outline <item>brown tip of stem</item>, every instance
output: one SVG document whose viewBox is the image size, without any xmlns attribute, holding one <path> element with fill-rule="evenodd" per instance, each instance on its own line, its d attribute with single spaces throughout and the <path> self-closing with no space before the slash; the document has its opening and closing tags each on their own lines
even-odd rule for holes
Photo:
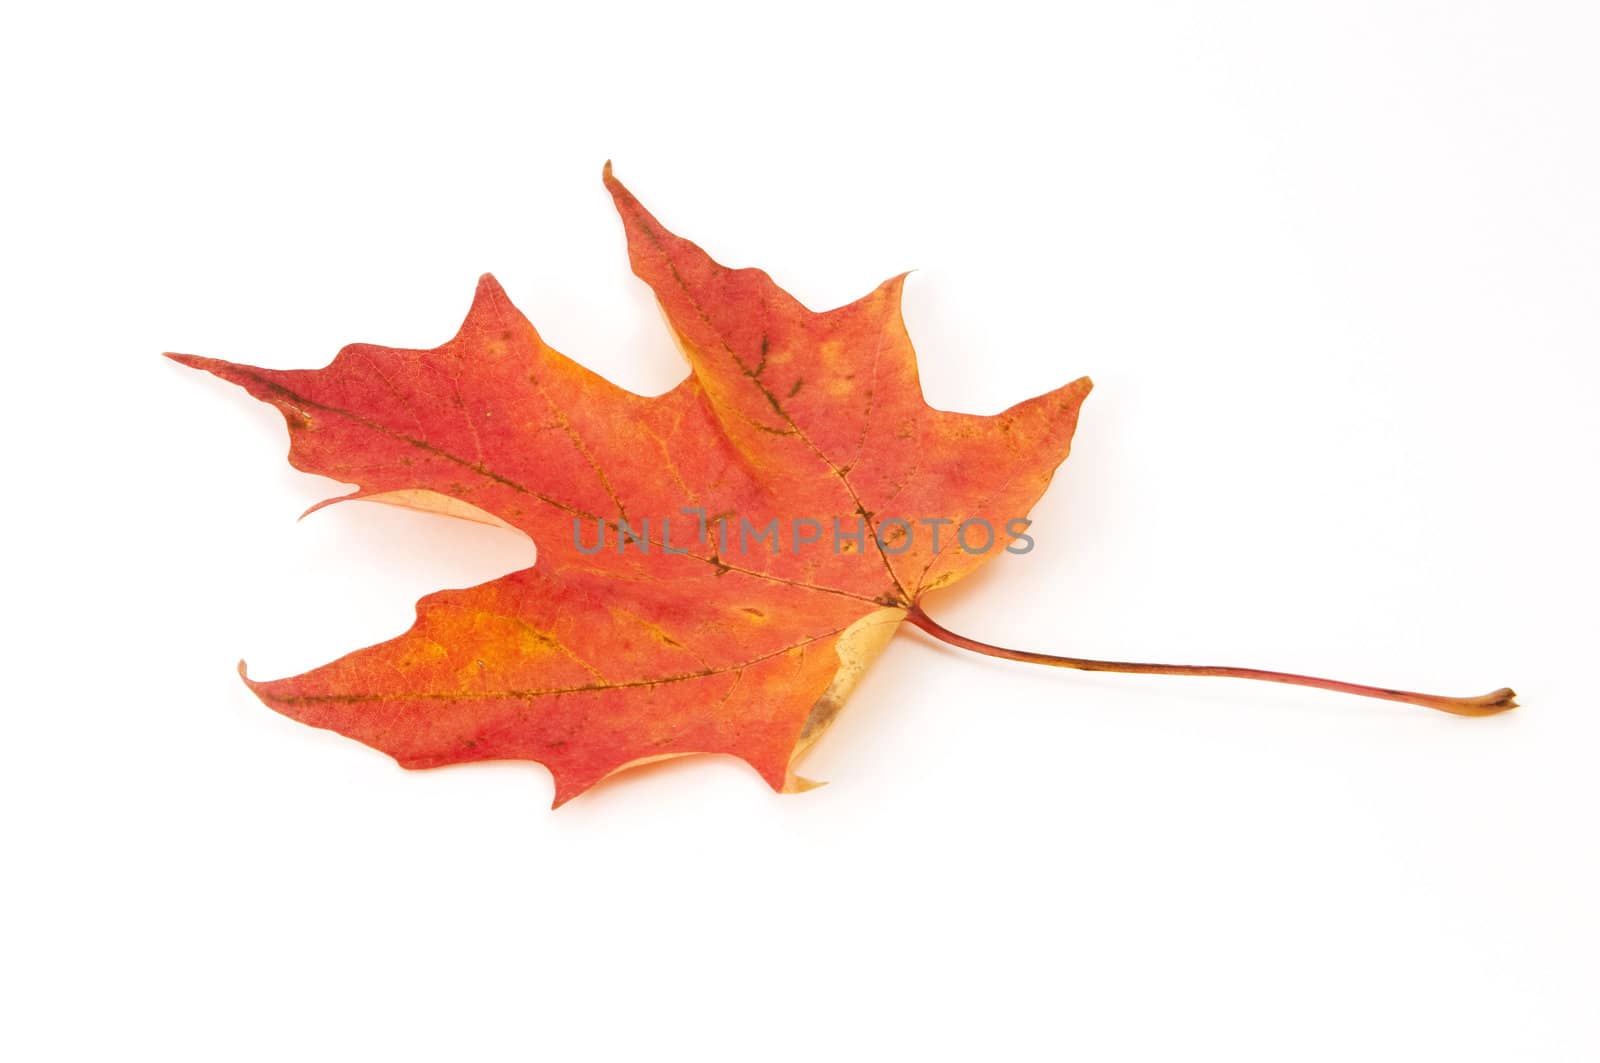
<svg viewBox="0 0 1600 1063">
<path fill-rule="evenodd" d="M 1440 698 L 1418 699 L 1416 703 L 1457 715 L 1468 716 L 1483 716 L 1492 715 L 1518 707 L 1514 691 L 1510 688 L 1501 688 L 1490 693 L 1472 698 Z"/>
</svg>

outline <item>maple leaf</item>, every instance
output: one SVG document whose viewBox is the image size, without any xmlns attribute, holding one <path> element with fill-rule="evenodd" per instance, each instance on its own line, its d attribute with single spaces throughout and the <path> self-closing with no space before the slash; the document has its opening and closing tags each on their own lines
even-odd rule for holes
<svg viewBox="0 0 1600 1063">
<path fill-rule="evenodd" d="M 529 535 L 540 548 L 536 565 L 480 586 L 426 596 L 408 633 L 292 679 L 247 682 L 263 701 L 285 715 L 356 738 L 415 768 L 482 759 L 534 759 L 551 769 L 558 805 L 622 767 L 669 755 L 718 752 L 743 758 L 779 790 L 803 788 L 791 765 L 829 726 L 856 679 L 925 592 L 965 576 L 999 550 L 968 551 L 955 532 L 970 520 L 998 530 L 1027 513 L 1067 454 L 1087 378 L 989 417 L 939 411 L 924 403 L 900 307 L 903 273 L 847 307 L 811 312 L 757 269 L 728 269 L 660 225 L 606 169 L 605 179 L 625 224 L 633 270 L 653 288 L 693 370 L 675 389 L 651 398 L 624 391 L 552 349 L 487 274 L 456 337 L 431 351 L 349 345 L 324 370 L 276 371 L 186 355 L 171 356 L 235 383 L 282 411 L 290 431 L 292 465 L 360 486 L 352 496 L 449 511 L 451 501 L 480 509 Z M 648 541 L 587 553 L 577 548 L 574 520 L 590 547 L 601 520 L 646 532 Z M 753 542 L 776 519 L 782 537 L 801 519 L 818 524 L 813 550 Z M 983 525 L 972 524 L 967 545 L 977 545 Z M 731 523 L 741 550 L 724 541 Z"/>
<path fill-rule="evenodd" d="M 903 273 L 846 307 L 811 312 L 757 269 L 729 269 L 665 228 L 614 178 L 608 162 L 603 176 L 623 220 L 633 271 L 652 288 L 692 371 L 676 388 L 652 398 L 622 390 L 551 348 L 488 274 L 481 279 L 465 322 L 452 340 L 426 351 L 351 344 L 322 370 L 271 370 L 185 354 L 168 356 L 237 384 L 284 415 L 294 467 L 358 485 L 350 496 L 462 516 L 488 515 L 529 535 L 540 548 L 535 566 L 475 587 L 425 596 L 407 633 L 290 679 L 244 680 L 267 705 L 292 718 L 356 738 L 413 769 L 495 758 L 539 761 L 553 774 L 557 807 L 621 768 L 696 752 L 738 756 L 781 792 L 809 787 L 793 766 L 831 724 L 860 675 L 904 620 L 968 650 L 1069 667 L 1232 675 L 1318 685 L 1474 714 L 1509 707 L 1509 690 L 1478 699 L 1447 699 L 1253 670 L 1124 665 L 1000 649 L 951 633 L 919 607 L 924 594 L 964 577 L 1010 544 L 1067 453 L 1090 381 L 1084 377 L 990 417 L 936 410 L 924 403 L 900 307 Z"/>
</svg>

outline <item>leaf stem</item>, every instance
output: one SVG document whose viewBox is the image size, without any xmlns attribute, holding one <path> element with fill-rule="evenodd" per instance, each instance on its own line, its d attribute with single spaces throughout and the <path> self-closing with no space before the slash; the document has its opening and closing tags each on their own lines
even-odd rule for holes
<svg viewBox="0 0 1600 1063">
<path fill-rule="evenodd" d="M 908 621 L 938 640 L 965 650 L 1005 659 L 1087 671 L 1240 678 L 1304 686 L 1374 698 L 1404 702 L 1463 716 L 1487 716 L 1517 707 L 1514 691 L 1506 687 L 1478 697 L 1453 697 L 1410 692 L 1303 675 L 1258 669 L 1220 666 L 1173 665 L 1119 662 L 1070 657 L 1004 648 L 956 634 L 933 620 L 917 605 L 913 605 L 906 616 Z"/>
</svg>

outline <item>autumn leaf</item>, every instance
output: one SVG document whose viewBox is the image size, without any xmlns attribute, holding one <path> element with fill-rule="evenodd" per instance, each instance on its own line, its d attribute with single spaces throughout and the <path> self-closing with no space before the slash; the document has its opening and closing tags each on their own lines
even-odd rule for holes
<svg viewBox="0 0 1600 1063">
<path fill-rule="evenodd" d="M 931 620 L 918 603 L 1007 550 L 1025 547 L 1026 516 L 1067 454 L 1089 381 L 1084 377 L 990 417 L 935 410 L 925 403 L 900 309 L 903 273 L 851 304 L 821 313 L 807 309 L 758 269 L 728 269 L 662 226 L 610 173 L 603 174 L 624 224 L 633 271 L 652 288 L 692 372 L 662 396 L 640 396 L 613 385 L 550 347 L 487 274 L 457 335 L 427 351 L 351 344 L 322 370 L 271 370 L 189 355 L 168 356 L 237 384 L 283 413 L 294 467 L 358 485 L 349 496 L 504 523 L 529 535 L 540 548 L 535 566 L 469 589 L 437 592 L 418 602 L 416 624 L 403 635 L 290 679 L 245 680 L 265 704 L 299 721 L 337 731 L 386 752 L 409 769 L 496 758 L 539 761 L 553 773 L 557 806 L 621 769 L 660 758 L 705 752 L 741 757 L 777 791 L 806 789 L 794 766 L 832 723 L 855 683 L 903 621 L 975 651 L 1062 666 L 1235 675 L 1325 686 L 1473 714 L 1509 707 L 1509 690 L 1477 699 L 1437 698 L 1254 670 L 1124 665 L 1000 649 L 953 634 Z"/>
</svg>

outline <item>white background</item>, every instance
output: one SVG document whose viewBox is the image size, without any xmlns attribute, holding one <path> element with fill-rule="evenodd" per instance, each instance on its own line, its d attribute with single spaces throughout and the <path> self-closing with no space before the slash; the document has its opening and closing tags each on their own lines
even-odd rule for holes
<svg viewBox="0 0 1600 1063">
<path fill-rule="evenodd" d="M 1574 1060 L 1600 1057 L 1595 547 L 1600 335 L 1600 28 L 1592 4 L 1386 3 L 927 7 L 472 6 L 27 5 L 0 29 L 7 573 L 0 1049 L 10 1059 L 912 1058 Z M 626 775 L 551 814 L 549 774 L 525 763 L 408 773 L 362 745 L 279 718 L 249 696 L 232 669 L 285 676 L 404 630 L 422 593 L 489 580 L 529 561 L 516 534 L 360 503 L 295 517 L 342 486 L 291 471 L 280 417 L 235 389 L 160 359 L 170 349 L 283 368 L 321 366 L 346 341 L 432 346 L 455 331 L 479 273 L 491 269 L 552 344 L 630 388 L 659 392 L 685 371 L 626 252 L 599 173 L 605 159 L 662 220 L 731 265 L 763 265 L 811 307 L 833 306 L 910 267 L 906 313 L 933 405 L 989 413 L 1086 372 L 1096 379 L 1073 454 L 1035 514 L 1038 545 L 924 604 L 949 626 L 982 639 L 1060 653 L 1272 667 L 1465 695 L 1514 684 L 1525 708 L 1487 721 L 1309 691 L 1228 681 L 1079 675 L 961 655 L 906 629 L 804 767 L 831 786 L 782 798 L 736 761 L 699 758 Z"/>
</svg>

